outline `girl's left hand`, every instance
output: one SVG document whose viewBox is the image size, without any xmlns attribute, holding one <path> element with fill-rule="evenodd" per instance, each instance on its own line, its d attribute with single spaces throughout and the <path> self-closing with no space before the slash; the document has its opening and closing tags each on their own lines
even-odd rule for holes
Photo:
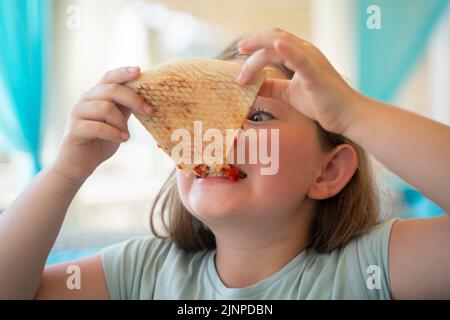
<svg viewBox="0 0 450 320">
<path fill-rule="evenodd" d="M 271 31 L 262 32 L 241 40 L 239 44 L 240 53 L 251 55 L 244 64 L 236 82 L 243 86 L 250 81 L 256 73 L 270 63 L 282 63 L 287 67 L 296 72 L 292 80 L 267 79 L 260 91 L 260 95 L 285 101 L 296 108 L 308 117 L 319 122 L 325 130 L 343 135 L 351 124 L 351 114 L 365 97 L 350 87 L 321 52 L 312 44 L 280 29 L 275 29 Z"/>
</svg>

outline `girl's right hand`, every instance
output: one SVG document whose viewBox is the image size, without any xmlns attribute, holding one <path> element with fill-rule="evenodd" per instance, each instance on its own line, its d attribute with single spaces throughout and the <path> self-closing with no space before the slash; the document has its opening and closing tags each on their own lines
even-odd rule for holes
<svg viewBox="0 0 450 320">
<path fill-rule="evenodd" d="M 283 64 L 295 73 L 292 79 L 267 79 L 261 89 L 259 95 L 282 100 L 291 105 L 311 119 L 317 121 L 325 130 L 339 134 L 344 135 L 353 123 L 354 114 L 359 112 L 362 106 L 367 105 L 368 98 L 354 90 L 342 77 L 319 49 L 310 43 L 298 37 L 283 30 L 277 28 L 273 30 L 261 32 L 240 41 L 239 46 L 240 53 L 250 55 L 243 65 L 241 73 L 236 81 L 241 85 L 248 84 L 255 74 L 269 64 Z"/>
<path fill-rule="evenodd" d="M 76 183 L 82 182 L 103 162 L 112 156 L 117 150 L 121 143 L 129 140 L 129 134 L 127 122 L 132 112 L 146 117 L 151 114 L 151 109 L 140 96 L 129 88 L 122 85 L 139 77 L 141 71 L 136 67 L 126 67 L 113 70 L 105 74 L 98 84 L 82 96 L 80 100 L 72 109 L 69 116 L 64 137 L 57 157 L 52 168 L 65 177 Z"/>
</svg>

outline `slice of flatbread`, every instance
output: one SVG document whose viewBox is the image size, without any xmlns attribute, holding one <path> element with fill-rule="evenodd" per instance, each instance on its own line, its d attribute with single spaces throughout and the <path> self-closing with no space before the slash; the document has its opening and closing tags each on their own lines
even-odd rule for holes
<svg viewBox="0 0 450 320">
<path fill-rule="evenodd" d="M 264 72 L 259 72 L 251 83 L 243 87 L 238 85 L 235 80 L 241 69 L 241 64 L 227 61 L 207 59 L 186 59 L 161 64 L 154 68 L 141 74 L 140 78 L 126 85 L 142 96 L 153 109 L 153 113 L 149 118 L 135 115 L 156 140 L 158 144 L 176 163 L 179 168 L 188 173 L 201 164 L 212 168 L 217 172 L 227 165 L 227 156 L 232 146 L 227 143 L 226 136 L 230 137 L 230 130 L 234 130 L 233 141 L 243 124 L 265 78 Z M 213 160 L 201 156 L 205 149 L 214 140 L 194 144 L 194 121 L 201 121 L 202 134 L 209 129 L 218 129 L 223 137 L 222 161 L 217 161 L 217 157 Z M 190 134 L 191 140 L 190 156 L 184 158 L 180 162 L 180 152 L 175 156 L 171 156 L 173 148 L 180 143 L 180 136 L 172 142 L 172 133 L 177 129 L 185 129 Z"/>
</svg>

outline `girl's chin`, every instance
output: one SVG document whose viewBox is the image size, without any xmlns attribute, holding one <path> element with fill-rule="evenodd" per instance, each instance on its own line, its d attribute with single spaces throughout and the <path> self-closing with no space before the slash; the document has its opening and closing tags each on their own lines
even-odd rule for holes
<svg viewBox="0 0 450 320">
<path fill-rule="evenodd" d="M 238 216 L 242 217 L 246 210 L 247 212 L 250 204 L 244 203 L 236 198 L 234 199 L 222 196 L 212 196 L 210 197 L 205 194 L 204 197 L 192 198 L 190 200 L 190 206 L 194 212 L 198 215 L 201 220 L 214 220 L 227 219 Z"/>
<path fill-rule="evenodd" d="M 250 208 L 255 205 L 252 201 L 250 186 L 245 178 L 236 182 L 226 178 L 203 178 L 201 179 L 195 179 L 192 183 L 189 190 L 188 197 L 189 205 L 193 211 L 198 213 L 199 217 L 205 217 L 205 219 L 226 219 L 235 216 L 242 216 Z"/>
</svg>

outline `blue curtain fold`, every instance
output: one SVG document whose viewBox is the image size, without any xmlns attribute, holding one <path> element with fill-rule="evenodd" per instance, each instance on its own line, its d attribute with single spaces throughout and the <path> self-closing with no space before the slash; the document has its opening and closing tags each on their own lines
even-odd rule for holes
<svg viewBox="0 0 450 320">
<path fill-rule="evenodd" d="M 358 62 L 358 76 L 359 90 L 366 95 L 381 101 L 392 102 L 414 68 L 426 48 L 431 35 L 440 18 L 449 6 L 450 0 L 357 0 L 357 30 Z M 444 211 L 413 188 L 397 177 L 395 177 L 395 186 L 403 198 L 404 203 L 409 211 L 407 217 L 429 217 L 444 214 Z M 367 19 L 375 12 L 366 9 L 373 5 L 379 7 L 381 22 L 380 29 L 371 29 L 367 27 Z"/>
<path fill-rule="evenodd" d="M 393 100 L 401 87 L 413 69 L 427 45 L 433 30 L 449 4 L 450 0 L 357 0 L 358 67 L 359 73 L 358 77 L 359 89 L 363 93 L 376 99 L 388 102 Z M 367 8 L 372 5 L 378 6 L 381 14 L 381 29 L 369 29 L 366 24 L 367 20 L 371 14 L 367 12 Z"/>
<path fill-rule="evenodd" d="M 32 159 L 35 174 L 41 170 L 40 154 L 41 142 L 41 126 L 42 122 L 45 76 L 46 45 L 50 2 L 46 0 L 0 0 L 0 83 L 0 134 L 7 143 L 7 149 L 18 149 L 28 152 Z"/>
</svg>

